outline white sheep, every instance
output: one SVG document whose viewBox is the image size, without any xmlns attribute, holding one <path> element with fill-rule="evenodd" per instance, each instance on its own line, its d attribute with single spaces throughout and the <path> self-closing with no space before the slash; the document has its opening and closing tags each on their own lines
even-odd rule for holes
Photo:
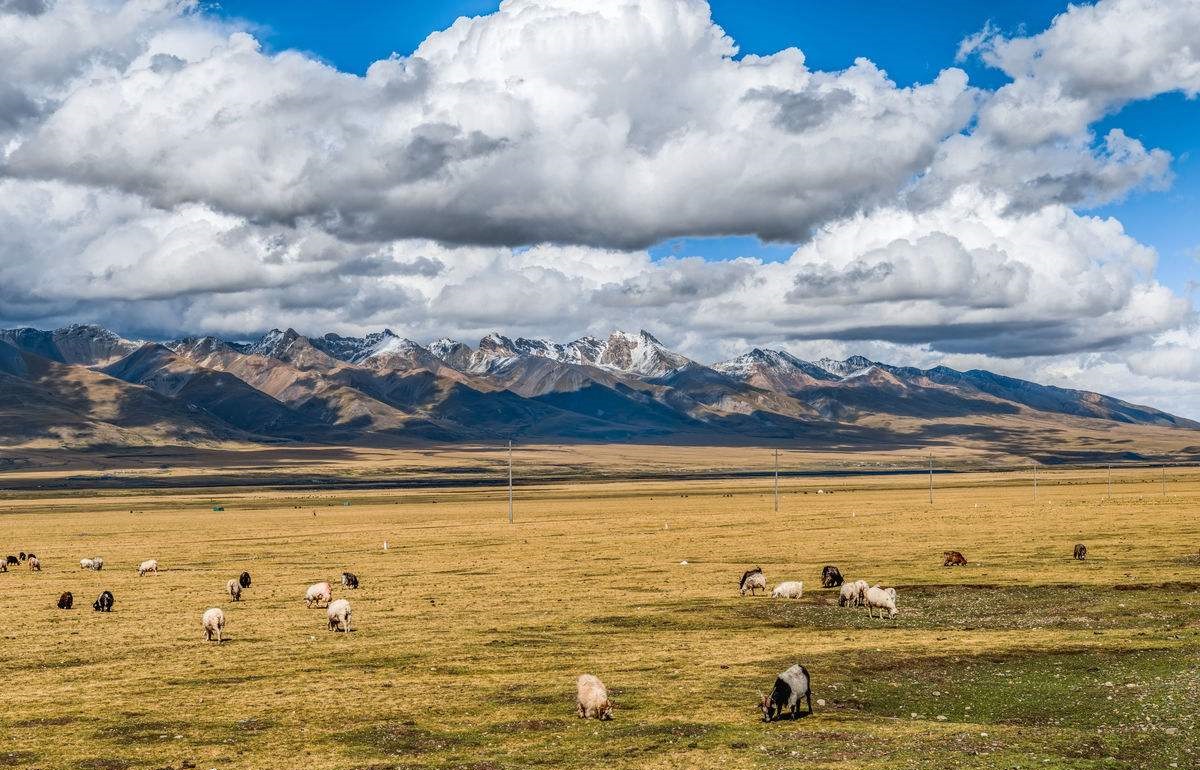
<svg viewBox="0 0 1200 770">
<path fill-rule="evenodd" d="M 27 561 L 30 571 L 34 571 L 41 572 L 41 564 L 39 559 L 34 556 L 29 556 Z"/>
<path fill-rule="evenodd" d="M 142 562 L 138 569 L 139 577 L 152 572 L 157 575 L 159 566 L 157 560 L 151 559 Z"/>
<path fill-rule="evenodd" d="M 227 591 L 233 601 L 240 601 L 242 589 L 241 585 L 238 579 L 230 579 L 227 583 Z"/>
<path fill-rule="evenodd" d="M 95 568 L 94 560 L 89 558 L 85 558 L 80 560 L 80 568 L 84 570 L 94 570 Z"/>
<path fill-rule="evenodd" d="M 756 590 L 761 589 L 765 595 L 767 588 L 767 584 L 765 576 L 760 567 L 744 572 L 739 584 L 740 595 L 744 596 L 746 592 L 750 592 L 753 597 Z M 681 562 L 683 565 L 687 562 Z"/>
<path fill-rule="evenodd" d="M 307 589 L 305 596 L 305 601 L 306 607 L 320 606 L 323 601 L 327 606 L 332 600 L 332 588 L 329 582 L 320 582 L 312 585 Z"/>
<path fill-rule="evenodd" d="M 98 571 L 102 569 L 104 564 L 104 560 L 98 556 L 92 557 L 93 566 L 93 570 Z"/>
<path fill-rule="evenodd" d="M 613 707 L 608 697 L 607 689 L 599 678 L 590 674 L 583 674 L 578 677 L 577 684 L 577 714 L 579 718 L 595 718 L 599 720 L 611 720 Z"/>
<path fill-rule="evenodd" d="M 772 592 L 772 598 L 781 598 L 800 599 L 803 592 L 803 585 L 802 581 L 785 581 L 777 585 Z"/>
<path fill-rule="evenodd" d="M 225 623 L 225 617 L 223 611 L 218 608 L 210 608 L 202 615 L 202 624 L 204 631 L 206 641 L 211 641 L 215 638 L 219 645 L 222 641 L 222 634 Z"/>
<path fill-rule="evenodd" d="M 332 631 L 351 632 L 351 616 L 352 612 L 350 602 L 345 599 L 339 599 L 330 603 L 327 609 L 327 613 L 329 628 Z"/>
<path fill-rule="evenodd" d="M 869 588 L 869 584 L 864 580 L 855 580 L 857 581 L 844 583 L 840 591 L 838 603 L 839 606 L 862 606 L 865 601 L 865 592 Z"/>
<path fill-rule="evenodd" d="M 888 610 L 889 618 L 894 618 L 898 611 L 896 604 L 896 592 L 894 588 L 883 589 L 878 584 L 867 589 L 865 593 L 865 602 L 870 616 L 874 617 L 874 610 L 879 609 L 879 619 L 883 619 L 883 611 Z"/>
</svg>

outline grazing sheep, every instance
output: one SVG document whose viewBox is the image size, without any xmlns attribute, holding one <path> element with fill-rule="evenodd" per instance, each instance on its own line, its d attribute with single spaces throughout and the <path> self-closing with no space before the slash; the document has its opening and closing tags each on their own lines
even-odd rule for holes
<svg viewBox="0 0 1200 770">
<path fill-rule="evenodd" d="M 225 617 L 223 611 L 219 608 L 210 608 L 202 615 L 202 624 L 206 641 L 211 641 L 215 639 L 219 645 L 222 641 L 222 634 L 225 623 Z"/>
<path fill-rule="evenodd" d="M 27 564 L 31 571 L 40 572 L 41 570 L 41 565 L 40 560 L 36 557 L 31 556 L 27 560 Z"/>
<path fill-rule="evenodd" d="M 6 558 L 6 564 L 12 566 L 19 566 L 20 562 L 17 556 L 9 555 Z"/>
<path fill-rule="evenodd" d="M 800 717 L 799 701 L 803 696 L 807 703 L 807 715 L 813 714 L 811 695 L 811 680 L 807 668 L 797 663 L 778 675 L 770 695 L 761 695 L 760 707 L 763 722 L 771 722 L 782 714 L 785 707 L 789 709 L 793 720 Z"/>
<path fill-rule="evenodd" d="M 139 566 L 138 571 L 139 577 L 151 572 L 157 575 L 159 566 L 157 560 L 152 559 L 142 562 Z"/>
<path fill-rule="evenodd" d="M 114 601 L 114 597 L 111 591 L 105 590 L 100 594 L 98 598 L 93 604 L 94 611 L 103 612 L 111 612 Z"/>
<path fill-rule="evenodd" d="M 58 600 L 57 606 L 59 609 L 70 610 L 73 606 L 73 594 L 68 591 L 61 594 Z"/>
<path fill-rule="evenodd" d="M 612 720 L 613 705 L 609 699 L 606 687 L 599 678 L 591 674 L 581 674 L 577 681 L 577 714 L 580 719 L 593 718 L 600 720 Z"/>
<path fill-rule="evenodd" d="M 20 562 L 24 562 L 26 560 L 27 556 L 25 552 L 21 551 L 19 554 L 18 559 L 19 557 Z"/>
<path fill-rule="evenodd" d="M 97 556 L 92 558 L 93 564 L 93 568 L 95 571 L 99 571 L 103 569 L 104 561 L 101 557 Z"/>
<path fill-rule="evenodd" d="M 831 588 L 843 585 L 843 577 L 838 567 L 831 565 L 825 565 L 822 571 L 822 587 L 827 588 Z"/>
<path fill-rule="evenodd" d="M 238 581 L 240 585 L 243 589 L 251 587 L 251 574 L 247 571 L 243 571 L 239 577 Z"/>
<path fill-rule="evenodd" d="M 771 594 L 772 598 L 779 598 L 800 599 L 803 592 L 803 585 L 802 581 L 785 581 L 777 585 Z"/>
<path fill-rule="evenodd" d="M 227 583 L 227 590 L 230 596 L 233 601 L 240 601 L 242 587 L 237 579 L 230 579 Z"/>
<path fill-rule="evenodd" d="M 859 579 L 853 582 L 843 584 L 838 601 L 839 606 L 862 606 L 865 602 L 865 593 L 870 585 L 864 580 Z"/>
<path fill-rule="evenodd" d="M 894 588 L 883 589 L 878 584 L 866 590 L 865 601 L 870 616 L 874 617 L 874 610 L 879 609 L 879 618 L 883 620 L 883 611 L 887 610 L 889 614 L 889 619 L 894 618 L 898 611 L 896 604 L 896 592 Z"/>
<path fill-rule="evenodd" d="M 26 553 L 24 558 L 27 560 L 37 558 L 34 553 L 30 552 L 29 552 L 27 553 Z"/>
<path fill-rule="evenodd" d="M 359 586 L 359 579 L 355 574 L 348 572 L 343 572 L 341 580 L 343 586 L 350 589 L 357 589 Z"/>
<path fill-rule="evenodd" d="M 759 566 L 755 568 L 744 572 L 739 584 L 740 593 L 743 597 L 748 590 L 753 597 L 757 589 L 763 590 L 765 595 L 767 588 L 767 584 L 764 573 Z"/>
<path fill-rule="evenodd" d="M 8 571 L 8 567 L 7 563 L 0 562 L 0 573 L 5 573 Z"/>
<path fill-rule="evenodd" d="M 1087 546 L 1081 543 L 1075 545 L 1073 555 L 1074 559 L 1082 561 L 1086 559 L 1087 553 Z"/>
<path fill-rule="evenodd" d="M 80 568 L 86 570 L 95 570 L 95 563 L 93 559 L 86 558 L 80 560 Z"/>
<path fill-rule="evenodd" d="M 332 586 L 327 582 L 321 582 L 311 585 L 307 590 L 305 596 L 305 601 L 306 607 L 320 606 L 321 602 L 325 602 L 327 606 L 332 600 Z"/>
<path fill-rule="evenodd" d="M 967 564 L 967 561 L 961 552 L 951 550 L 944 552 L 944 559 L 943 566 L 963 566 Z"/>
<path fill-rule="evenodd" d="M 333 631 L 351 632 L 350 624 L 352 611 L 349 601 L 345 599 L 339 599 L 330 603 L 327 608 L 327 613 L 329 629 Z"/>
</svg>

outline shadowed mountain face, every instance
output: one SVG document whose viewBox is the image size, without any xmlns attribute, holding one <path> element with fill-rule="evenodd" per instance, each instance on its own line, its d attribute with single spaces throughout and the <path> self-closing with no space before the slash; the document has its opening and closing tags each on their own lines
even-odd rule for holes
<svg viewBox="0 0 1200 770">
<path fill-rule="evenodd" d="M 706 366 L 670 350 L 650 334 L 615 332 L 606 338 L 586 337 L 567 343 L 490 334 L 475 347 L 446 338 L 425 346 L 386 330 L 359 338 L 330 334 L 311 339 L 291 329 L 275 330 L 247 344 L 208 337 L 138 344 L 96 326 L 73 326 L 55 331 L 0 330 L 0 415 L 6 418 L 0 437 L 4 445 L 64 445 L 302 441 L 335 443 L 492 441 L 511 438 L 544 442 L 615 441 L 666 443 L 787 443 L 808 447 L 921 447 L 965 436 L 999 447 L 1027 440 L 1033 427 L 1087 426 L 1096 431 L 1127 424 L 1194 431 L 1200 425 L 1158 410 L 1095 393 L 1051 387 L 977 370 L 901 368 L 859 357 L 808 362 L 781 351 L 757 349 L 728 361 Z"/>
</svg>

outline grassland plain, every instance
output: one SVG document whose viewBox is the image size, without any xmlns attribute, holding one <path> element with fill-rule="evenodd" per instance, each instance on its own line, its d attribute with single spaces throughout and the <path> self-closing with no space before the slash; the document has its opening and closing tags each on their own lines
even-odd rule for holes
<svg viewBox="0 0 1200 770">
<path fill-rule="evenodd" d="M 786 480 L 779 513 L 773 512 L 769 479 L 568 483 L 520 488 L 515 525 L 507 524 L 504 490 L 460 489 L 332 492 L 223 490 L 218 513 L 208 491 L 0 496 L 0 551 L 35 550 L 45 571 L 0 573 L 0 664 L 6 692 L 0 718 L 0 767 L 39 768 L 583 768 L 1183 768 L 1200 766 L 1200 472 L 1176 469 L 1163 496 L 1157 470 L 1120 470 L 1109 500 L 1104 472 L 1043 473 L 1036 500 L 1025 476 L 975 473 L 940 478 L 933 506 L 919 477 Z M 753 704 L 778 671 L 798 660 L 811 669 L 818 704 L 813 718 L 762 725 Z M 836 607 L 834 593 L 817 587 L 822 564 L 838 564 L 845 575 L 898 586 L 902 613 L 893 623 Z M 323 611 L 303 608 L 304 587 L 347 569 L 361 576 L 359 591 L 334 590 L 354 603 L 356 632 L 344 635 L 326 631 Z M 587 670 L 607 681 L 617 706 L 613 723 L 583 722 L 573 717 L 573 678 Z M 737 596 L 737 576 L 758 564 L 771 580 L 803 579 L 807 592 L 799 602 Z M 199 617 L 211 605 L 225 608 L 227 643 L 203 643 Z M 242 603 L 229 602 L 223 583 L 247 568 L 255 578 Z M 106 587 L 117 595 L 112 615 L 91 612 L 90 603 Z M 944 548 L 963 550 L 971 563 L 962 569 L 939 566 Z M 159 576 L 137 577 L 135 565 L 152 556 L 163 565 Z M 53 603 L 64 589 L 76 594 L 76 610 L 58 611 Z M 103 572 L 80 571 L 80 557 L 104 556 Z M 1087 562 L 1070 559 L 1075 541 L 1089 544 Z"/>
</svg>

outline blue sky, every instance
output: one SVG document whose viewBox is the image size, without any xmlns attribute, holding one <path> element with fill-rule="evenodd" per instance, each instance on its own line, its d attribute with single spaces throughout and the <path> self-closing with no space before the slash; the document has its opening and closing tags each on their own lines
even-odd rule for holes
<svg viewBox="0 0 1200 770">
<path fill-rule="evenodd" d="M 954 57 L 960 41 L 989 23 L 1008 34 L 1033 34 L 1045 28 L 1067 3 L 1038 0 L 990 3 L 925 0 L 903 3 L 881 3 L 870 0 L 850 0 L 834 3 L 803 0 L 711 0 L 714 18 L 737 42 L 742 54 L 768 54 L 790 46 L 802 49 L 812 69 L 841 70 L 861 56 L 874 61 L 900 86 L 929 81 L 943 68 L 959 65 L 968 72 L 972 85 L 993 89 L 1007 82 L 1005 76 L 973 59 L 955 65 Z M 307 51 L 347 72 L 362 73 L 373 62 L 395 53 L 409 54 L 430 32 L 450 25 L 458 16 L 487 14 L 499 4 L 477 0 L 414 2 L 410 0 L 311 0 L 285 4 L 272 0 L 225 0 L 207 5 L 209 12 L 251 22 L 266 45 L 275 50 L 293 48 Z M 1135 193 L 1127 199 L 1091 212 L 1120 219 L 1130 234 L 1159 251 L 1158 279 L 1179 292 L 1189 292 L 1200 279 L 1200 219 L 1195 213 L 1200 202 L 1200 130 L 1200 103 L 1172 93 L 1148 101 L 1133 103 L 1095 127 L 1098 136 L 1117 126 L 1149 147 L 1166 148 L 1174 157 L 1175 181 L 1169 190 Z M 713 260 L 750 255 L 778 261 L 792 252 L 791 244 L 762 243 L 754 237 L 676 238 L 651 248 L 653 257 L 699 255 Z"/>
</svg>

